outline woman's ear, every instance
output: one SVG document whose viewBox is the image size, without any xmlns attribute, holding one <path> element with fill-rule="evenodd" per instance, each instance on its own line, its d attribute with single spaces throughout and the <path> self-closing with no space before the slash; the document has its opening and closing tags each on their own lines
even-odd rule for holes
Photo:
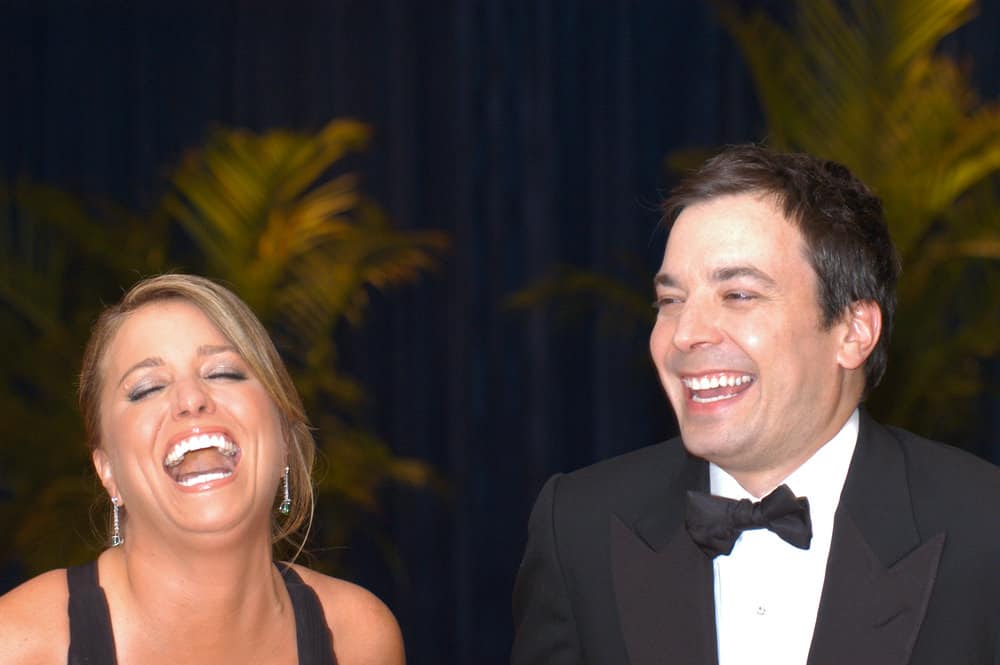
<svg viewBox="0 0 1000 665">
<path fill-rule="evenodd" d="M 845 315 L 847 326 L 837 358 L 840 365 L 847 369 L 857 369 L 863 365 L 876 346 L 881 335 L 882 317 L 880 307 L 873 301 L 858 301 L 851 304 Z"/>
<path fill-rule="evenodd" d="M 116 497 L 120 500 L 120 505 L 124 505 L 118 490 L 114 477 L 111 461 L 109 456 L 104 450 L 99 448 L 94 451 L 92 455 L 92 460 L 96 472 L 103 486 L 110 497 Z"/>
</svg>

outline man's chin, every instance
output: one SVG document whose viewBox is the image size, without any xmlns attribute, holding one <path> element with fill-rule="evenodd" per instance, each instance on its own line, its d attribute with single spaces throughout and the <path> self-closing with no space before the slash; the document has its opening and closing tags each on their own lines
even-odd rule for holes
<svg viewBox="0 0 1000 665">
<path fill-rule="evenodd" d="M 684 447 L 692 455 L 714 463 L 724 468 L 728 466 L 727 462 L 731 462 L 739 457 L 739 451 L 745 447 L 744 440 L 729 428 L 717 427 L 685 427 L 681 426 L 681 436 Z"/>
<path fill-rule="evenodd" d="M 696 457 L 702 458 L 710 461 L 716 457 L 717 447 L 712 442 L 703 440 L 703 438 L 699 436 L 686 433 L 682 430 L 681 437 L 683 444 L 688 453 Z"/>
</svg>

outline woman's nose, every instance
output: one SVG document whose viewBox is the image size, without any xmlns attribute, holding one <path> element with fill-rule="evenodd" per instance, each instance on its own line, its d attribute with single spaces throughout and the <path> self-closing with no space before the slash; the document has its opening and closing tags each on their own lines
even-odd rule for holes
<svg viewBox="0 0 1000 665">
<path fill-rule="evenodd" d="M 175 386 L 175 415 L 179 417 L 203 415 L 214 411 L 214 403 L 206 387 L 198 380 L 185 380 L 178 382 Z"/>
</svg>

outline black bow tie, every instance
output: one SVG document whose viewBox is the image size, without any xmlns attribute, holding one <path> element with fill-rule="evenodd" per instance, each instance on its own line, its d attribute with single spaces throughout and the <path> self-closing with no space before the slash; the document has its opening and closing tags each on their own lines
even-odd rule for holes
<svg viewBox="0 0 1000 665">
<path fill-rule="evenodd" d="M 687 491 L 686 525 L 693 541 L 711 558 L 721 554 L 730 554 L 739 535 L 746 530 L 765 528 L 770 530 L 790 544 L 801 549 L 809 549 L 812 531 L 807 498 L 797 498 L 787 485 L 782 485 L 758 502 L 752 502 L 748 499 L 734 500 L 695 491 Z"/>
</svg>

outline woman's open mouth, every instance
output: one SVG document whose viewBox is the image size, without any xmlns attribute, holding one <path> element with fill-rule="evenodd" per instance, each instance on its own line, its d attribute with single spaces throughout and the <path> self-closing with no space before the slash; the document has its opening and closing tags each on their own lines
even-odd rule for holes
<svg viewBox="0 0 1000 665">
<path fill-rule="evenodd" d="M 177 442 L 168 450 L 163 462 L 163 467 L 175 482 L 184 487 L 195 487 L 226 478 L 232 475 L 239 461 L 241 451 L 238 445 L 222 432 L 194 434 Z"/>
</svg>

